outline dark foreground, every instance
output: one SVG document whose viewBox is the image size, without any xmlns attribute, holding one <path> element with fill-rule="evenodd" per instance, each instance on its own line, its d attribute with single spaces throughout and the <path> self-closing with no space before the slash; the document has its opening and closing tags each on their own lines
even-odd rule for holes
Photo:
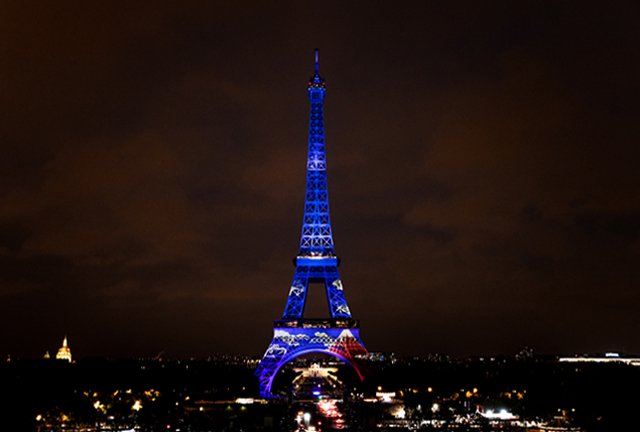
<svg viewBox="0 0 640 432">
<path fill-rule="evenodd" d="M 340 385 L 311 381 L 296 389 L 291 383 L 296 374 L 292 369 L 285 371 L 278 377 L 277 387 L 283 397 L 276 402 L 258 398 L 252 359 L 222 357 L 205 361 L 171 361 L 86 359 L 73 364 L 49 360 L 16 360 L 0 364 L 1 419 L 0 430 L 5 431 L 291 431 L 459 430 L 556 430 L 611 431 L 640 430 L 640 367 L 614 364 L 568 364 L 549 359 L 482 359 L 451 361 L 442 358 L 397 360 L 387 359 L 373 363 L 366 383 L 356 382 L 348 370 L 339 369 Z"/>
</svg>

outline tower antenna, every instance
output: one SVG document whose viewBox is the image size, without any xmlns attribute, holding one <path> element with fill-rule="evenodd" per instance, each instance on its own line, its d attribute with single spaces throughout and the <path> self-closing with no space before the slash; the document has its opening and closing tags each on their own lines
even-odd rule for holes
<svg viewBox="0 0 640 432">
<path fill-rule="evenodd" d="M 316 48 L 314 52 L 315 54 L 315 74 L 317 75 L 319 72 L 319 49 Z"/>
</svg>

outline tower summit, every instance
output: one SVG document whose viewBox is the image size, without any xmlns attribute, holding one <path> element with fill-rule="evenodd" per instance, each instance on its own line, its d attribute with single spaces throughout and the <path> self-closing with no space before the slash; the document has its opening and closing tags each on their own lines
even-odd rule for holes
<svg viewBox="0 0 640 432">
<path fill-rule="evenodd" d="M 310 353 L 324 353 L 337 357 L 353 367 L 362 380 L 363 376 L 361 360 L 367 352 L 359 337 L 359 323 L 353 319 L 344 294 L 343 285 L 338 272 L 339 262 L 334 250 L 329 208 L 323 110 L 326 91 L 325 81 L 319 74 L 318 49 L 315 53 L 314 74 L 309 81 L 307 90 L 310 108 L 305 203 L 299 251 L 295 259 L 295 273 L 282 319 L 274 322 L 274 337 L 255 373 L 259 377 L 261 394 L 266 397 L 272 397 L 271 390 L 276 373 L 283 365 L 299 356 Z M 324 287 L 328 301 L 329 317 L 322 319 L 308 319 L 303 317 L 307 293 L 312 283 Z"/>
</svg>

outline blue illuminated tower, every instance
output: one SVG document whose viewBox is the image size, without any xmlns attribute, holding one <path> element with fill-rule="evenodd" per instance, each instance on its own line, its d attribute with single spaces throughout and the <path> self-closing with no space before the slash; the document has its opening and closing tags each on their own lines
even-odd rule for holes
<svg viewBox="0 0 640 432">
<path fill-rule="evenodd" d="M 353 367 L 362 380 L 363 376 L 362 361 L 367 353 L 359 336 L 358 322 L 353 319 L 345 298 L 343 287 L 338 271 L 339 260 L 335 254 L 330 219 L 327 181 L 324 131 L 323 106 L 326 93 L 325 83 L 318 73 L 318 49 L 315 53 L 315 72 L 308 85 L 308 94 L 310 102 L 310 113 L 305 204 L 299 253 L 295 259 L 295 273 L 282 319 L 274 322 L 274 336 L 255 374 L 259 377 L 261 395 L 272 397 L 271 389 L 275 375 L 284 364 L 301 355 L 315 352 L 330 354 L 342 360 Z M 306 298 L 310 283 L 323 284 L 327 296 L 330 317 L 323 319 L 303 319 Z"/>
</svg>

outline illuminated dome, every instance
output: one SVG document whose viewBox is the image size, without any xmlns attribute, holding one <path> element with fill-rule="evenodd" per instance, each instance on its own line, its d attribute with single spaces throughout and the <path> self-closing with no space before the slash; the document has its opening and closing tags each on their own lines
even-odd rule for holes
<svg viewBox="0 0 640 432">
<path fill-rule="evenodd" d="M 65 336 L 63 340 L 63 343 L 56 355 L 56 359 L 59 360 L 65 360 L 69 362 L 73 361 L 72 360 L 72 357 L 71 352 L 68 346 L 67 337 Z"/>
</svg>

